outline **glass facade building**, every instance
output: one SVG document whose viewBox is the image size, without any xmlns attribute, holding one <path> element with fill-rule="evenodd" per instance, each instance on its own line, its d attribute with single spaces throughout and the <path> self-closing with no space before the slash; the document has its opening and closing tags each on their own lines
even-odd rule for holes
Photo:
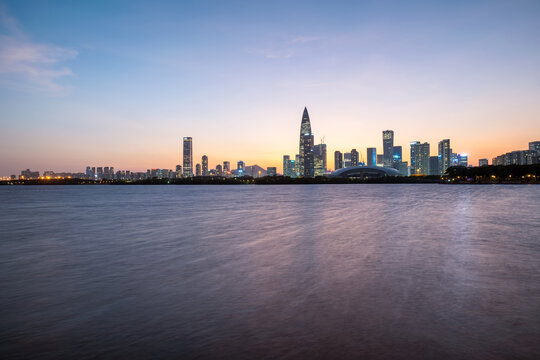
<svg viewBox="0 0 540 360">
<path fill-rule="evenodd" d="M 301 124 L 299 144 L 299 162 L 297 165 L 299 169 L 300 176 L 307 177 L 314 177 L 314 155 L 313 151 L 314 143 L 314 137 L 311 128 L 310 120 L 307 108 L 304 108 Z"/>
<path fill-rule="evenodd" d="M 190 137 L 184 137 L 183 140 L 183 173 L 184 177 L 189 177 L 193 176 L 193 161 L 192 142 L 192 138 Z"/>
<path fill-rule="evenodd" d="M 382 132 L 383 136 L 383 162 L 385 166 L 391 166 L 393 162 L 394 134 L 395 133 L 391 130 L 386 130 Z"/>
</svg>

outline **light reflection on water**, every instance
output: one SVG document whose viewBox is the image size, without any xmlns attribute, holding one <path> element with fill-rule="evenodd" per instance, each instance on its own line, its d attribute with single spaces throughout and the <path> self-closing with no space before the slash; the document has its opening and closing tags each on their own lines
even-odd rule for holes
<svg viewBox="0 0 540 360">
<path fill-rule="evenodd" d="M 52 358 L 130 357 L 135 358 L 332 358 L 415 359 L 465 358 L 470 359 L 540 358 L 540 187 L 530 186 L 356 185 L 256 186 L 98 186 L 0 187 L 0 317 L 0 354 L 2 358 L 33 357 Z"/>
</svg>

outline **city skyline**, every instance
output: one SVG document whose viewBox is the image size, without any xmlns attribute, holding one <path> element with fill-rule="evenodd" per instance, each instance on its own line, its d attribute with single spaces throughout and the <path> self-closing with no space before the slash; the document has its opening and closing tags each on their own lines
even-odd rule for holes
<svg viewBox="0 0 540 360">
<path fill-rule="evenodd" d="M 198 4 L 165 2 L 72 3 L 59 1 L 52 12 L 46 3 L 37 1 L 0 1 L 0 177 L 19 173 L 23 168 L 79 172 L 89 164 L 108 164 L 112 167 L 144 172 L 149 167 L 172 168 L 180 162 L 182 135 L 194 137 L 193 160 L 208 155 L 210 169 L 225 160 L 281 168 L 283 154 L 295 155 L 298 150 L 298 109 L 307 105 L 315 128 L 314 144 L 324 137 L 329 164 L 335 151 L 347 152 L 356 148 L 363 159 L 367 159 L 366 148 L 375 147 L 382 155 L 381 130 L 394 130 L 394 144 L 403 146 L 402 160 L 410 163 L 409 142 L 430 143 L 433 156 L 441 139 L 451 139 L 453 150 L 468 153 L 471 165 L 526 146 L 540 136 L 540 85 L 533 80 L 540 75 L 537 65 L 540 55 L 539 3 L 531 1 L 430 4 L 425 2 L 375 4 L 363 2 L 347 2 L 331 7 L 322 2 L 255 4 L 240 2 Z"/>
</svg>

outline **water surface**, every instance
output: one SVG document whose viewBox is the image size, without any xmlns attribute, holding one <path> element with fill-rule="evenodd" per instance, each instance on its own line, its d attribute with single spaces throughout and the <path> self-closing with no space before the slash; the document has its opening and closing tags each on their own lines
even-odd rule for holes
<svg viewBox="0 0 540 360">
<path fill-rule="evenodd" d="M 238 359 L 313 358 L 419 359 L 540 359 L 540 186 L 406 184 L 402 185 L 351 184 L 345 185 L 257 186 L 0 186 L 0 358 L 159 358 Z"/>
</svg>

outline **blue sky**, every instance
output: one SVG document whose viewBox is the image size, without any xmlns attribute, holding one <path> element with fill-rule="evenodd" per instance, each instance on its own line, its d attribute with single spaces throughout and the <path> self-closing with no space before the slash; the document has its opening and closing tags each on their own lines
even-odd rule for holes
<svg viewBox="0 0 540 360">
<path fill-rule="evenodd" d="M 316 139 L 324 137 L 330 151 L 357 148 L 365 157 L 365 147 L 382 147 L 381 130 L 394 129 L 397 145 L 403 145 L 407 155 L 410 141 L 429 141 L 434 155 L 438 141 L 449 137 L 456 152 L 469 152 L 472 160 L 522 148 L 540 135 L 540 1 L 179 1 L 0 1 L 0 175 L 9 175 L 27 167 L 40 170 L 80 170 L 87 166 L 113 166 L 117 169 L 173 168 L 180 160 L 180 138 L 192 135 L 196 159 L 208 154 L 211 167 L 224 160 L 266 166 L 279 165 L 283 154 L 294 155 L 298 150 L 298 134 L 303 106 L 308 106 Z"/>
</svg>

